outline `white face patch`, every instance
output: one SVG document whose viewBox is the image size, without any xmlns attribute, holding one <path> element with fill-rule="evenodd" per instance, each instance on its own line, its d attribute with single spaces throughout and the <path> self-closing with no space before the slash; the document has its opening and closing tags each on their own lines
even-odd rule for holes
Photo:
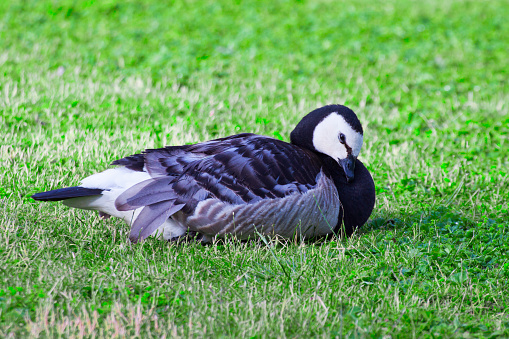
<svg viewBox="0 0 509 339">
<path fill-rule="evenodd" d="M 336 160 L 341 159 L 345 159 L 348 155 L 347 145 L 351 150 L 351 154 L 355 157 L 359 156 L 363 141 L 363 135 L 360 133 L 355 131 L 345 120 L 342 116 L 334 112 L 329 115 L 316 126 L 313 133 L 313 145 L 317 151 L 328 155 Z M 340 133 L 343 133 L 345 137 L 345 144 L 342 144 L 339 139 Z"/>
</svg>

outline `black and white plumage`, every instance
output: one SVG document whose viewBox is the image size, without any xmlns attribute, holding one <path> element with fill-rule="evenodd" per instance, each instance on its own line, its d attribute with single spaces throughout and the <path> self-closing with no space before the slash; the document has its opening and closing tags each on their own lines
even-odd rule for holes
<svg viewBox="0 0 509 339">
<path fill-rule="evenodd" d="M 214 238 L 232 234 L 241 239 L 254 238 L 258 234 L 282 236 L 288 238 L 298 235 L 310 238 L 337 232 L 349 235 L 369 219 L 375 203 L 375 189 L 371 174 L 357 158 L 362 146 L 363 138 L 362 127 L 355 113 L 345 106 L 330 105 L 315 110 L 304 117 L 291 134 L 291 143 L 263 136 L 246 133 L 196 144 L 152 149 L 113 162 L 117 167 L 85 178 L 79 186 L 54 190 L 33 195 L 34 200 L 52 201 L 63 200 L 65 205 L 81 209 L 98 210 L 103 217 L 114 216 L 124 219 L 131 227 L 130 239 L 134 242 L 144 239 L 152 234 L 162 234 L 165 239 L 176 239 L 190 232 L 199 234 L 202 241 L 207 242 Z"/>
</svg>

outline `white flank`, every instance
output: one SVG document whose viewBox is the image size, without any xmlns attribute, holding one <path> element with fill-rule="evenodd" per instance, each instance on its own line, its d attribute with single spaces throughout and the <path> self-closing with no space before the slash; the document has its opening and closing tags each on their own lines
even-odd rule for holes
<svg viewBox="0 0 509 339">
<path fill-rule="evenodd" d="M 155 235 L 155 233 L 162 234 L 164 240 L 171 240 L 172 238 L 184 235 L 187 231 L 188 229 L 185 225 L 178 221 L 170 217 L 167 221 L 156 230 L 153 235 Z"/>
<path fill-rule="evenodd" d="M 118 196 L 126 190 L 136 184 L 146 180 L 150 180 L 151 176 L 146 172 L 140 172 L 129 169 L 125 167 L 117 167 L 90 176 L 82 180 L 81 187 L 90 188 L 95 188 L 104 189 L 101 195 L 77 198 L 70 199 L 62 201 L 64 204 L 71 207 L 90 210 L 97 210 L 112 216 L 124 219 L 131 226 L 140 212 L 141 208 L 130 211 L 118 211 L 115 206 L 115 201 Z"/>
</svg>

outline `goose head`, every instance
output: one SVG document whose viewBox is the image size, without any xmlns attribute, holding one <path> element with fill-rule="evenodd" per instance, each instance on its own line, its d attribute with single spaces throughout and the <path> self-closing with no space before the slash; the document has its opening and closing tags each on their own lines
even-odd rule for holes
<svg viewBox="0 0 509 339">
<path fill-rule="evenodd" d="M 317 109 L 311 112 L 302 119 L 291 133 L 291 143 L 301 147 L 306 148 L 327 155 L 335 160 L 343 169 L 347 182 L 351 182 L 354 178 L 355 163 L 363 144 L 363 130 L 361 124 L 356 115 L 351 109 L 341 105 L 329 105 Z"/>
</svg>

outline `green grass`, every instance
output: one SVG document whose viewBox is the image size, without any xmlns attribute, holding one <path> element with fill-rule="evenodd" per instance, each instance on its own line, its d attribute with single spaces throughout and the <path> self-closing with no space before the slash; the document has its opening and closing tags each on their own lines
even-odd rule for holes
<svg viewBox="0 0 509 339">
<path fill-rule="evenodd" d="M 113 336 L 252 337 L 472 337 L 509 336 L 509 181 L 509 90 L 507 63 L 509 27 L 507 1 L 299 1 L 222 3 L 145 1 L 7 1 L 0 4 L 0 337 L 109 337 Z M 288 140 L 290 131 L 305 113 L 326 103 L 344 103 L 358 113 L 365 129 L 365 144 L 360 156 L 374 176 L 378 199 L 370 222 L 350 239 L 333 239 L 320 244 L 251 242 L 246 244 L 230 241 L 209 246 L 190 244 L 178 246 L 153 239 L 134 246 L 127 241 L 128 227 L 118 220 L 101 220 L 92 212 L 72 210 L 56 203 L 36 203 L 28 197 L 35 192 L 77 184 L 82 177 L 107 168 L 111 161 L 146 148 L 195 142 L 242 132 L 254 132 Z"/>
</svg>

